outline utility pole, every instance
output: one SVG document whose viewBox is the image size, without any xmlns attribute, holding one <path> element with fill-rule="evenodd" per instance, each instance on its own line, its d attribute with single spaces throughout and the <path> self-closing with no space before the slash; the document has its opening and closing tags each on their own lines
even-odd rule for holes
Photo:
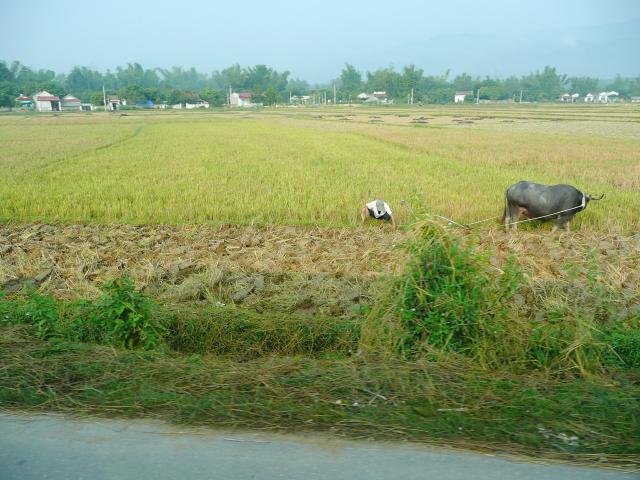
<svg viewBox="0 0 640 480">
<path fill-rule="evenodd" d="M 520 93 L 519 99 L 519 103 L 522 103 L 523 90 L 521 90 Z"/>
<path fill-rule="evenodd" d="M 335 105 L 337 100 L 336 93 L 336 87 L 334 82 L 333 87 L 333 104 Z"/>
<path fill-rule="evenodd" d="M 414 88 L 411 88 L 411 99 L 410 104 L 413 105 L 414 103 Z"/>
<path fill-rule="evenodd" d="M 476 104 L 479 104 L 479 100 L 480 88 L 477 89 L 476 100 Z"/>
<path fill-rule="evenodd" d="M 103 93 L 103 100 L 105 112 L 107 111 L 106 93 L 104 85 L 104 83 L 102 87 Z"/>
</svg>

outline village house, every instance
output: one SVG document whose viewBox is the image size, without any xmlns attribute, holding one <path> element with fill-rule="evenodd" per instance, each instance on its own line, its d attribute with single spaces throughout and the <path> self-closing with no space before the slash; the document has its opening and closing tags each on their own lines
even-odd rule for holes
<svg viewBox="0 0 640 480">
<path fill-rule="evenodd" d="M 290 97 L 290 103 L 292 104 L 301 105 L 305 105 L 309 103 L 311 98 L 309 95 L 293 95 L 291 96 Z"/>
<path fill-rule="evenodd" d="M 585 94 L 584 102 L 585 102 L 589 103 L 594 102 L 594 98 L 595 98 L 594 94 L 589 92 L 586 96 Z"/>
<path fill-rule="evenodd" d="M 61 99 L 61 107 L 63 111 L 72 110 L 82 110 L 82 103 L 79 99 L 72 95 L 69 94 Z"/>
<path fill-rule="evenodd" d="M 253 104 L 251 101 L 251 93 L 245 92 L 238 93 L 234 92 L 229 95 L 229 102 L 230 106 L 245 107 L 252 106 Z"/>
<path fill-rule="evenodd" d="M 618 101 L 617 100 L 619 93 L 614 91 L 607 92 L 603 92 L 605 91 L 599 93 L 597 101 L 601 103 L 606 103 Z"/>
<path fill-rule="evenodd" d="M 364 103 L 375 104 L 385 104 L 390 103 L 387 97 L 386 91 L 374 91 L 373 93 L 369 94 L 363 92 L 356 97 Z"/>
<path fill-rule="evenodd" d="M 115 111 L 119 109 L 123 103 L 118 96 L 108 96 L 107 99 L 107 106 L 108 110 L 113 111 Z"/>
<path fill-rule="evenodd" d="M 16 98 L 16 105 L 20 108 L 25 109 L 29 109 L 33 108 L 33 99 L 22 94 L 20 96 Z"/>
<path fill-rule="evenodd" d="M 33 98 L 34 102 L 35 109 L 41 112 L 60 111 L 61 107 L 60 102 L 60 98 L 46 91 L 42 91 L 35 94 Z"/>
<path fill-rule="evenodd" d="M 474 92 L 468 91 L 458 91 L 454 93 L 454 103 L 464 103 L 465 100 L 467 96 L 472 96 Z"/>
<path fill-rule="evenodd" d="M 572 94 L 566 93 L 560 97 L 560 101 L 564 102 L 573 103 L 577 101 L 580 95 L 577 93 Z"/>
<path fill-rule="evenodd" d="M 210 108 L 210 103 L 201 99 L 195 99 L 190 102 L 185 103 L 185 108 L 188 109 L 206 108 Z"/>
</svg>

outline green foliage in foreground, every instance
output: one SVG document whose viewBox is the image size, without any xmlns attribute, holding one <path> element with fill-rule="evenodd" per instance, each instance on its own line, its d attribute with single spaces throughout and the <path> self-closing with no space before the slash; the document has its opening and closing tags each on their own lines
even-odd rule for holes
<svg viewBox="0 0 640 480">
<path fill-rule="evenodd" d="M 43 339 L 55 337 L 81 341 L 87 341 L 110 344 L 118 347 L 151 349 L 158 346 L 163 337 L 165 329 L 163 317 L 154 313 L 154 303 L 135 288 L 131 279 L 125 277 L 106 282 L 103 286 L 103 296 L 95 302 L 83 300 L 75 302 L 62 302 L 29 288 L 16 298 L 8 299 L 0 298 L 0 324 L 13 324 L 24 323 L 33 325 L 37 337 Z"/>
<path fill-rule="evenodd" d="M 103 286 L 103 295 L 95 301 L 84 300 L 64 302 L 29 288 L 12 298 L 0 298 L 0 325 L 29 324 L 37 339 L 53 339 L 95 343 L 130 349 L 167 349 L 187 353 L 227 355 L 240 359 L 248 359 L 271 355 L 345 356 L 357 351 L 360 331 L 360 322 L 356 319 L 338 319 L 331 317 L 273 313 L 263 314 L 231 307 L 203 306 L 199 308 L 174 308 L 161 306 L 138 290 L 130 279 L 125 277 L 106 282 Z"/>
<path fill-rule="evenodd" d="M 406 333 L 402 341 L 402 348 L 413 353 L 423 343 L 439 349 L 470 353 L 481 343 L 482 338 L 493 337 L 493 332 L 501 331 L 508 309 L 508 304 L 523 281 L 523 276 L 512 261 L 508 262 L 503 274 L 497 280 L 486 275 L 487 258 L 472 251 L 434 225 L 426 224 L 421 230 L 421 236 L 408 246 L 413 258 L 406 278 L 402 279 L 401 316 Z"/>
<path fill-rule="evenodd" d="M 602 283 L 602 271 L 589 254 L 580 264 L 567 262 L 559 268 L 559 276 L 541 282 L 526 275 L 511 257 L 499 269 L 490 263 L 490 252 L 482 250 L 473 236 L 455 237 L 439 224 L 425 222 L 417 226 L 417 238 L 409 243 L 410 258 L 406 274 L 392 287 L 388 298 L 376 307 L 368 319 L 362 333 L 363 343 L 377 350 L 398 352 L 406 358 L 446 359 L 453 355 L 462 355 L 489 369 L 505 369 L 520 373 L 543 370 L 556 375 L 591 375 L 614 369 L 637 369 L 640 365 L 637 348 L 640 344 L 640 297 Z"/>
<path fill-rule="evenodd" d="M 219 357 L 122 350 L 58 340 L 42 341 L 33 337 L 24 326 L 0 326 L 0 404 L 6 408 L 65 411 L 76 414 L 97 414 L 162 417 L 172 421 L 205 425 L 303 431 L 327 431 L 342 435 L 448 443 L 481 448 L 566 455 L 594 454 L 617 454 L 609 460 L 632 465 L 640 452 L 640 422 L 636 413 L 640 407 L 640 388 L 635 377 L 620 377 L 604 383 L 588 379 L 552 380 L 544 377 L 491 374 L 464 363 L 382 361 L 363 357 L 335 360 L 300 357 L 267 357 L 241 363 Z"/>
<path fill-rule="evenodd" d="M 409 243 L 410 260 L 405 274 L 392 285 L 388 297 L 380 297 L 370 313 L 354 313 L 348 318 L 276 312 L 259 313 L 247 308 L 201 304 L 190 307 L 161 306 L 138 290 L 130 279 L 120 278 L 105 283 L 102 297 L 96 300 L 62 301 L 29 289 L 9 298 L 0 298 L 0 324 L 31 324 L 34 334 L 41 339 L 54 338 L 149 350 L 160 347 L 187 353 L 230 355 L 243 359 L 273 355 L 348 356 L 359 351 L 416 359 L 448 359 L 462 356 L 487 369 L 507 370 L 516 373 L 544 371 L 554 375 L 589 375 L 618 370 L 640 369 L 640 311 L 638 297 L 603 284 L 596 260 L 587 258 L 580 264 L 568 262 L 561 266 L 559 277 L 542 282 L 530 280 L 511 258 L 499 269 L 490 263 L 488 254 L 477 245 L 474 237 L 455 237 L 439 225 L 426 222 L 417 227 L 417 237 Z"/>
<path fill-rule="evenodd" d="M 125 278 L 108 282 L 98 301 L 63 302 L 30 290 L 0 301 L 0 404 L 9 407 L 89 413 L 160 416 L 180 422 L 259 428 L 330 431 L 346 435 L 454 443 L 560 455 L 615 454 L 616 461 L 632 465 L 640 452 L 640 425 L 637 413 L 640 403 L 640 319 L 612 292 L 600 284 L 595 266 L 564 265 L 579 283 L 546 297 L 509 262 L 498 276 L 472 241 L 452 240 L 442 228 L 427 224 L 411 249 L 415 256 L 404 277 L 393 288 L 401 294 L 382 298 L 366 319 L 263 315 L 241 309 L 210 307 L 187 310 L 157 306 Z M 530 301 L 532 310 L 523 309 L 515 300 L 516 294 Z M 388 337 L 388 343 L 371 341 L 374 336 Z"/>
</svg>

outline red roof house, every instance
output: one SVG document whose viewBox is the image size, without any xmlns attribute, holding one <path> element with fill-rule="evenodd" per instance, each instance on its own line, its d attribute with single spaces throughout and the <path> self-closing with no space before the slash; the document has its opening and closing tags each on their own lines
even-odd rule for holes
<svg viewBox="0 0 640 480">
<path fill-rule="evenodd" d="M 34 95 L 33 99 L 35 104 L 36 111 L 60 111 L 61 107 L 60 102 L 60 98 L 45 91 L 42 91 Z"/>
</svg>

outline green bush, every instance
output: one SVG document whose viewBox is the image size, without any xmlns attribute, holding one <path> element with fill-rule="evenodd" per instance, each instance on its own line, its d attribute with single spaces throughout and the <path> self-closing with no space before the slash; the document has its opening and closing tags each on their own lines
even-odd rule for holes
<svg viewBox="0 0 640 480">
<path fill-rule="evenodd" d="M 415 257 L 403 282 L 401 301 L 401 317 L 407 334 L 403 341 L 403 347 L 411 351 L 424 342 L 441 349 L 450 349 L 456 351 L 466 350 L 477 336 L 478 330 L 477 320 L 482 306 L 486 302 L 485 293 L 488 280 L 481 275 L 478 263 L 463 247 L 432 225 L 427 225 L 423 230 L 421 237 L 409 247 Z"/>
<path fill-rule="evenodd" d="M 40 294 L 36 290 L 27 292 L 27 300 L 17 312 L 26 319 L 26 323 L 34 325 L 36 330 L 36 335 L 40 338 L 45 339 L 55 335 L 58 329 L 59 317 L 57 302 L 53 297 Z"/>
<path fill-rule="evenodd" d="M 630 324 L 627 328 L 623 327 L 617 329 L 604 335 L 604 340 L 610 347 L 606 356 L 607 363 L 614 366 L 640 369 L 640 316 L 632 318 Z"/>
<path fill-rule="evenodd" d="M 52 297 L 40 294 L 32 287 L 28 287 L 21 292 L 20 298 L 7 298 L 4 292 L 0 291 L 0 325 L 21 324 L 28 324 L 34 326 L 36 337 L 45 339 L 57 334 L 60 317 L 58 309 L 58 302 Z"/>
<path fill-rule="evenodd" d="M 418 239 L 408 246 L 413 256 L 406 275 L 401 284 L 400 301 L 400 314 L 405 333 L 400 343 L 403 352 L 415 355 L 419 350 L 434 349 L 486 356 L 485 348 L 494 349 L 499 337 L 504 336 L 503 325 L 510 312 L 508 305 L 524 279 L 514 260 L 509 260 L 498 278 L 489 272 L 487 258 L 449 235 L 442 227 L 429 223 L 422 225 Z"/>
<path fill-rule="evenodd" d="M 102 287 L 103 296 L 96 301 L 82 300 L 71 302 L 58 301 L 53 296 L 40 294 L 32 287 L 27 287 L 11 298 L 7 298 L 4 292 L 0 292 L 0 324 L 27 324 L 35 326 L 35 334 L 42 339 L 58 336 L 72 340 L 112 344 L 120 347 L 151 349 L 159 345 L 166 330 L 162 316 L 158 314 L 155 304 L 137 289 L 130 278 L 123 277 L 106 282 Z"/>
<path fill-rule="evenodd" d="M 464 354 L 486 368 L 506 367 L 517 372 L 541 369 L 556 373 L 585 375 L 602 372 L 605 367 L 636 368 L 640 365 L 640 325 L 628 318 L 626 299 L 617 291 L 604 283 L 593 252 L 586 255 L 582 262 L 566 262 L 554 278 L 526 280 L 514 258 L 510 257 L 499 269 L 493 268 L 488 260 L 488 252 L 482 252 L 473 236 L 456 237 L 440 225 L 426 222 L 419 226 L 417 238 L 408 246 L 412 256 L 406 273 L 397 289 L 399 296 L 399 326 L 395 343 L 406 356 L 436 358 L 444 353 Z"/>
<path fill-rule="evenodd" d="M 104 295 L 96 302 L 92 319 L 98 331 L 104 335 L 109 343 L 128 348 L 138 348 L 151 349 L 157 346 L 162 340 L 165 328 L 158 315 L 154 315 L 154 303 L 135 288 L 132 279 L 124 277 L 106 282 L 103 286 Z"/>
<path fill-rule="evenodd" d="M 16 312 L 18 308 L 19 304 L 16 300 L 6 298 L 6 295 L 4 291 L 0 290 L 0 325 L 10 325 L 18 323 L 22 323 L 17 320 Z"/>
</svg>

